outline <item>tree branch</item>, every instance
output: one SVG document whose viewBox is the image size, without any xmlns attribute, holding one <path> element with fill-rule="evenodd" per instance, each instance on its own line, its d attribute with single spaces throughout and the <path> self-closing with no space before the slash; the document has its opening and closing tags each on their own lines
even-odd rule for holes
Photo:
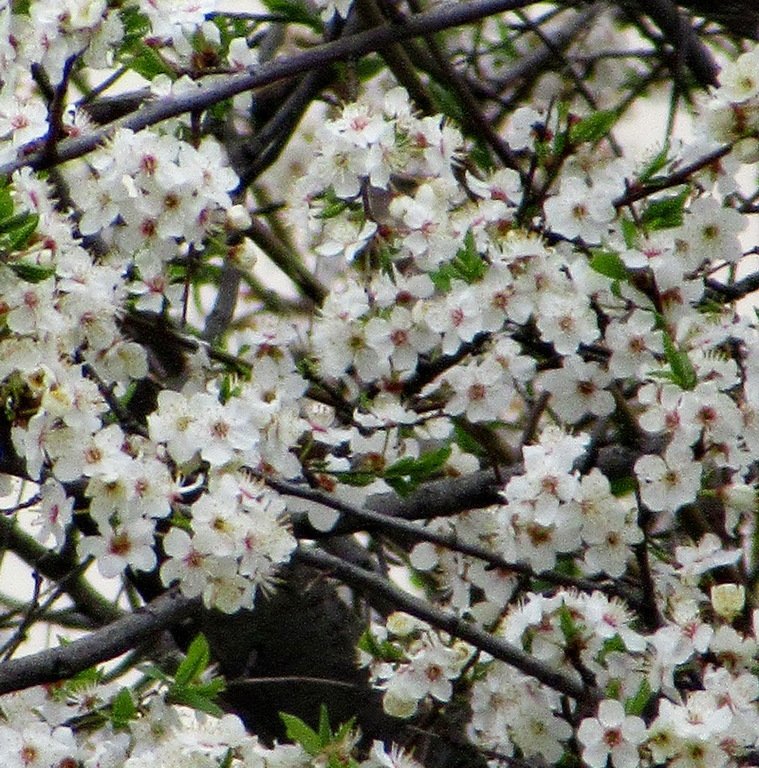
<svg viewBox="0 0 759 768">
<path fill-rule="evenodd" d="M 350 586 L 368 594 L 390 601 L 400 610 L 425 621 L 431 625 L 471 644 L 494 657 L 537 679 L 549 687 L 581 701 L 596 701 L 603 697 L 601 692 L 593 688 L 587 687 L 577 680 L 562 672 L 552 669 L 518 647 L 487 632 L 453 614 L 439 610 L 426 601 L 412 595 L 379 576 L 347 563 L 337 557 L 312 549 L 300 548 L 296 553 L 296 559 L 307 565 L 335 576 Z"/>
<path fill-rule="evenodd" d="M 471 23 L 486 17 L 533 4 L 534 0 L 474 0 L 465 3 L 445 4 L 431 11 L 408 18 L 404 24 L 393 23 L 345 37 L 290 56 L 284 56 L 252 68 L 249 72 L 229 77 L 209 85 L 201 85 L 196 91 L 178 96 L 167 97 L 147 105 L 126 117 L 90 134 L 60 142 L 57 147 L 57 162 L 64 162 L 87 154 L 102 144 L 120 127 L 137 131 L 154 124 L 190 112 L 200 112 L 217 103 L 244 92 L 299 74 L 317 70 L 330 64 L 380 50 L 399 41 Z M 47 153 L 39 151 L 28 153 L 29 147 L 21 147 L 18 159 L 0 166 L 0 175 L 9 175 L 24 166 L 39 170 L 49 167 L 52 163 Z"/>
<path fill-rule="evenodd" d="M 636 4 L 653 20 L 673 47 L 675 51 L 687 65 L 700 85 L 704 87 L 720 85 L 717 76 L 720 70 L 710 51 L 698 37 L 688 20 L 670 0 L 636 0 Z"/>
<path fill-rule="evenodd" d="M 68 645 L 50 649 L 0 664 L 0 695 L 42 684 L 52 683 L 68 678 L 96 664 L 110 660 L 134 648 L 157 633 L 198 612 L 201 605 L 200 598 L 189 600 L 173 589 L 147 605 Z"/>
<path fill-rule="evenodd" d="M 266 477 L 264 482 L 282 494 L 308 500 L 339 512 L 347 518 L 345 522 L 356 530 L 383 532 L 389 536 L 415 543 L 423 541 L 482 560 L 492 567 L 534 578 L 539 578 L 547 582 L 587 591 L 600 590 L 609 591 L 609 585 L 589 579 L 578 578 L 551 571 L 536 573 L 529 565 L 509 561 L 485 547 L 461 540 L 454 533 L 448 534 L 422 527 L 417 524 L 369 510 L 359 508 L 341 501 L 323 492 L 288 482 Z M 320 534 L 309 526 L 303 515 L 295 518 L 295 535 L 304 538 L 315 538 Z M 620 589 L 614 594 L 630 594 Z M 339 535 L 343 532 L 342 526 Z"/>
</svg>

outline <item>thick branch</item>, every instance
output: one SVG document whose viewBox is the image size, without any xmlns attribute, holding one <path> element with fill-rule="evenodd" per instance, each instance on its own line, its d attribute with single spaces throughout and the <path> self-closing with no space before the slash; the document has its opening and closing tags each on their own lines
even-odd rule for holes
<svg viewBox="0 0 759 768">
<path fill-rule="evenodd" d="M 656 23 L 672 46 L 677 54 L 681 56 L 701 86 L 718 86 L 719 82 L 717 76 L 720 69 L 709 50 L 699 38 L 686 17 L 680 13 L 676 5 L 668 0 L 636 0 L 636 4 Z"/>
<path fill-rule="evenodd" d="M 133 649 L 157 633 L 198 612 L 201 604 L 199 599 L 190 600 L 181 596 L 174 590 L 161 596 L 149 604 L 66 646 L 61 646 L 0 664 L 0 694 L 67 679 L 93 665 L 107 661 Z"/>
<path fill-rule="evenodd" d="M 248 72 L 199 87 L 197 91 L 179 96 L 167 97 L 147 105 L 138 111 L 95 132 L 61 142 L 57 148 L 57 161 L 62 162 L 82 156 L 92 151 L 107 140 L 118 127 L 139 131 L 146 127 L 188 112 L 200 112 L 217 103 L 239 94 L 292 76 L 317 70 L 330 64 L 380 50 L 397 42 L 474 22 L 491 15 L 531 5 L 534 0 L 473 0 L 466 3 L 445 4 L 431 11 L 411 17 L 403 24 L 394 23 L 342 38 L 287 57 L 282 57 L 253 68 Z M 9 175 L 24 166 L 39 170 L 51 166 L 50 158 L 44 153 L 37 151 L 22 156 L 0 167 L 0 175 Z"/>
<path fill-rule="evenodd" d="M 552 571 L 536 573 L 531 567 L 524 563 L 511 562 L 486 547 L 460 540 L 455 533 L 444 533 L 401 519 L 390 517 L 381 513 L 359 508 L 341 501 L 323 492 L 289 482 L 266 478 L 267 484 L 282 494 L 308 500 L 340 512 L 345 518 L 345 524 L 357 530 L 382 532 L 391 537 L 395 537 L 411 543 L 426 542 L 482 560 L 492 567 L 534 578 L 539 578 L 547 582 L 588 591 L 607 589 L 607 585 L 589 579 L 577 578 Z M 294 526 L 295 535 L 304 538 L 316 538 L 319 534 L 308 525 L 306 520 L 296 519 Z"/>
<path fill-rule="evenodd" d="M 339 558 L 311 549 L 299 549 L 295 557 L 304 563 L 334 576 L 357 590 L 390 602 L 400 610 L 425 621 L 434 627 L 471 644 L 477 648 L 535 678 L 549 687 L 579 700 L 597 700 L 601 698 L 601 692 L 586 687 L 580 682 L 562 672 L 552 669 L 518 647 L 487 632 L 453 614 L 439 610 L 426 601 L 412 595 L 396 586 L 386 579 L 345 562 Z"/>
</svg>

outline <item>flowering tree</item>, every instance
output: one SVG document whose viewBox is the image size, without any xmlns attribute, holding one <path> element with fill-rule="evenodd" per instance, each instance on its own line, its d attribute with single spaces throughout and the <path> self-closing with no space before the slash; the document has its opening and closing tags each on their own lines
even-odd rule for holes
<svg viewBox="0 0 759 768">
<path fill-rule="evenodd" d="M 33 589 L 23 604 L 4 594 L 0 696 L 0 764 L 11 766 L 362 766 L 715 766 L 756 765 L 759 736 L 759 537 L 755 486 L 759 451 L 759 329 L 754 308 L 759 108 L 759 15 L 751 3 L 691 3 L 692 17 L 665 0 L 585 5 L 498 0 L 449 3 L 265 0 L 257 11 L 218 11 L 209 0 L 5 0 L 0 9 L 0 388 L 0 470 L 8 502 L 0 523 L 5 548 L 27 565 Z M 641 149 L 626 146 L 619 131 L 650 98 L 669 114 Z M 23 640 L 37 623 L 61 638 L 26 656 Z"/>
</svg>

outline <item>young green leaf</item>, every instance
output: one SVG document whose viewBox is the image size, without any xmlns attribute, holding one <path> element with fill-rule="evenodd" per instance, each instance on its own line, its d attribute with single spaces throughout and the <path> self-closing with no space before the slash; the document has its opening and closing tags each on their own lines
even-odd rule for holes
<svg viewBox="0 0 759 768">
<path fill-rule="evenodd" d="M 319 734 L 315 731 L 302 720 L 296 716 L 281 712 L 279 714 L 285 726 L 286 735 L 291 741 L 300 745 L 308 755 L 317 756 L 322 750 L 323 745 Z"/>
<path fill-rule="evenodd" d="M 204 695 L 195 688 L 191 686 L 185 687 L 172 687 L 167 695 L 167 700 L 173 703 L 186 706 L 205 713 L 215 717 L 222 717 L 224 712 L 212 699 Z"/>
<path fill-rule="evenodd" d="M 690 191 L 686 189 L 676 195 L 668 196 L 650 201 L 642 213 L 640 219 L 643 226 L 650 231 L 674 228 L 682 225 L 684 207 Z"/>
<path fill-rule="evenodd" d="M 320 707 L 319 726 L 319 736 L 323 745 L 329 744 L 333 737 L 329 720 L 328 710 L 326 706 L 323 702 Z"/>
<path fill-rule="evenodd" d="M 626 700 L 624 704 L 625 712 L 628 715 L 641 716 L 650 700 L 652 693 L 648 680 L 644 677 L 636 694 L 632 697 Z"/>
<path fill-rule="evenodd" d="M 623 282 L 628 281 L 629 277 L 626 266 L 618 253 L 611 251 L 597 250 L 593 252 L 590 262 L 590 266 L 594 271 L 611 279 Z"/>
<path fill-rule="evenodd" d="M 659 152 L 654 155 L 642 169 L 638 177 L 639 184 L 648 184 L 667 164 L 670 147 L 669 142 L 666 142 Z"/>
<path fill-rule="evenodd" d="M 571 144 L 575 145 L 586 142 L 595 143 L 599 141 L 608 134 L 618 118 L 618 113 L 613 110 L 603 110 L 590 115 L 579 122 L 571 126 L 569 130 L 569 140 Z"/>
<path fill-rule="evenodd" d="M 210 658 L 210 651 L 208 643 L 202 632 L 196 636 L 190 645 L 185 657 L 179 666 L 175 675 L 175 681 L 177 686 L 185 686 L 191 682 L 197 680 L 201 676 L 208 666 Z"/>
<path fill-rule="evenodd" d="M 137 714 L 137 709 L 134 703 L 130 689 L 123 687 L 113 700 L 111 706 L 110 719 L 115 729 L 125 728 L 131 720 L 135 718 Z"/>
<path fill-rule="evenodd" d="M 300 0 L 263 0 L 263 4 L 270 13 L 281 17 L 285 21 L 291 23 L 298 23 L 309 27 L 317 32 L 322 32 L 322 25 L 320 17 L 310 9 L 308 5 Z"/>
<path fill-rule="evenodd" d="M 670 368 L 673 382 L 683 389 L 688 390 L 694 389 L 697 383 L 697 376 L 694 368 L 687 354 L 677 349 L 669 334 L 665 332 L 662 337 L 665 356 Z"/>
</svg>

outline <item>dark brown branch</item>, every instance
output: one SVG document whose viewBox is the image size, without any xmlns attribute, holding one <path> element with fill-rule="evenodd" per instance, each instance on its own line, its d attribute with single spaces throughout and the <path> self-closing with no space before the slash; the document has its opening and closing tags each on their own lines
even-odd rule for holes
<svg viewBox="0 0 759 768">
<path fill-rule="evenodd" d="M 410 18 L 403 24 L 392 23 L 385 26 L 342 38 L 287 57 L 281 57 L 256 67 L 251 71 L 200 87 L 196 92 L 166 98 L 146 105 L 137 112 L 92 133 L 61 142 L 56 149 L 58 163 L 86 155 L 102 144 L 120 127 L 135 131 L 188 112 L 200 112 L 215 104 L 239 94 L 292 76 L 317 70 L 330 64 L 380 50 L 397 42 L 474 22 L 489 16 L 530 5 L 535 0 L 473 0 L 465 3 L 446 4 L 428 12 Z M 0 167 L 0 175 L 8 175 L 25 166 L 38 170 L 51 166 L 49 156 L 37 150 L 27 154 L 22 147 L 20 157 Z"/>
<path fill-rule="evenodd" d="M 68 678 L 94 665 L 117 657 L 181 620 L 199 612 L 201 604 L 199 598 L 191 600 L 181 596 L 174 590 L 161 596 L 149 604 L 68 645 L 50 649 L 0 664 L 0 695 L 38 685 L 56 682 Z"/>
<path fill-rule="evenodd" d="M 317 550 L 301 548 L 296 553 L 296 559 L 305 564 L 332 575 L 360 592 L 389 601 L 400 610 L 418 618 L 454 637 L 464 640 L 479 649 L 529 675 L 555 690 L 582 701 L 597 701 L 602 697 L 601 692 L 585 686 L 573 677 L 549 667 L 516 646 L 487 632 L 455 615 L 436 608 L 426 601 L 410 594 L 384 578 L 347 563 L 341 559 Z"/>
<path fill-rule="evenodd" d="M 660 191 L 689 182 L 692 175 L 696 172 L 716 163 L 732 151 L 732 146 L 726 145 L 714 150 L 703 157 L 658 180 L 654 183 L 643 185 L 637 184 L 631 185 L 625 194 L 613 200 L 612 204 L 618 209 L 636 202 Z"/>
<path fill-rule="evenodd" d="M 308 500 L 339 512 L 345 516 L 347 525 L 359 530 L 384 533 L 390 537 L 400 538 L 409 543 L 426 542 L 479 559 L 495 568 L 533 578 L 540 578 L 546 582 L 588 591 L 607 589 L 609 585 L 589 579 L 578 578 L 551 571 L 536 573 L 528 564 L 511 562 L 485 547 L 463 541 L 454 534 L 447 534 L 377 512 L 359 508 L 341 501 L 323 492 L 289 482 L 270 478 L 264 478 L 267 484 L 282 494 Z M 294 524 L 294 533 L 301 538 L 315 538 L 319 534 L 297 515 Z"/>
<path fill-rule="evenodd" d="M 704 87 L 720 85 L 717 76 L 720 69 L 709 50 L 699 38 L 688 20 L 670 0 L 636 0 L 636 4 L 653 20 L 673 47 L 676 54 L 680 55 L 700 85 Z"/>
</svg>

